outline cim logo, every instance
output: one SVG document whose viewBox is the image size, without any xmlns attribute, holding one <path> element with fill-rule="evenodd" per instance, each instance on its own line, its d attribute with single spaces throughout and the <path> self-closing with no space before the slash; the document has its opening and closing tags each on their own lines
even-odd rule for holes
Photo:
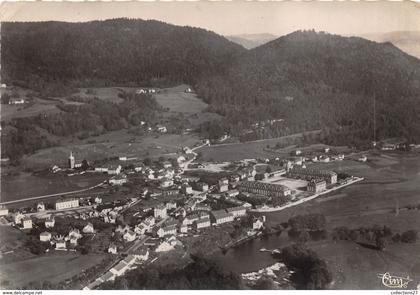
<svg viewBox="0 0 420 295">
<path fill-rule="evenodd" d="M 408 287 L 408 283 L 412 281 L 409 276 L 405 277 L 393 276 L 389 273 L 387 272 L 383 274 L 378 274 L 378 278 L 380 278 L 382 282 L 383 285 L 390 288 L 406 288 Z M 419 287 L 419 286 L 420 285 L 416 286 Z"/>
</svg>

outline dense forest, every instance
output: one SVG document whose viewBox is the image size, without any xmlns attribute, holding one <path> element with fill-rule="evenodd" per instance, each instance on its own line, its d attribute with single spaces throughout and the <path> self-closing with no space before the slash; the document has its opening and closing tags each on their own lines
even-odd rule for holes
<svg viewBox="0 0 420 295">
<path fill-rule="evenodd" d="M 213 290 L 228 289 L 233 290 L 244 289 L 243 281 L 239 275 L 229 271 L 224 270 L 219 264 L 209 259 L 199 256 L 192 256 L 193 261 L 182 269 L 180 269 L 175 266 L 157 267 L 152 265 L 148 265 L 144 268 L 140 267 L 130 271 L 122 277 L 117 277 L 114 282 L 106 282 L 101 285 L 99 289 L 134 290 L 142 290 L 146 289 L 151 290 Z"/>
<path fill-rule="evenodd" d="M 246 126 L 251 123 L 269 118 L 283 118 L 287 124 L 279 127 L 295 130 L 304 130 L 328 128 L 329 132 L 343 134 L 343 140 L 358 138 L 373 140 L 373 117 L 374 99 L 376 104 L 376 126 L 378 138 L 398 136 L 411 140 L 420 140 L 420 61 L 414 57 L 407 55 L 389 43 L 380 44 L 360 38 L 347 38 L 335 35 L 310 31 L 298 31 L 251 50 L 241 56 L 228 72 L 200 81 L 196 87 L 199 94 L 218 112 L 228 117 L 232 127 L 240 122 Z"/>
<path fill-rule="evenodd" d="M 224 115 L 223 121 L 205 123 L 198 129 L 204 137 L 217 137 L 226 132 L 245 140 L 280 136 L 296 132 L 319 129 L 323 130 L 321 137 L 316 139 L 332 144 L 345 144 L 353 146 L 363 146 L 373 141 L 374 117 L 374 103 L 376 108 L 376 138 L 401 137 L 411 142 L 420 142 L 420 60 L 401 51 L 390 43 L 378 43 L 355 37 L 346 37 L 311 31 L 297 31 L 251 50 L 247 50 L 212 32 L 196 28 L 176 26 L 152 20 L 116 19 L 82 23 L 46 22 L 2 23 L 1 32 L 1 69 L 2 83 L 26 87 L 48 96 L 67 95 L 75 87 L 126 86 L 153 86 L 162 87 L 179 83 L 187 83 L 193 86 L 199 96 L 209 104 L 208 110 Z M 111 125 L 98 118 L 85 123 L 89 134 L 98 128 L 113 130 L 127 126 L 126 112 L 115 105 L 100 106 L 98 101 L 85 108 L 72 111 L 70 116 L 52 118 L 48 121 L 58 120 L 61 127 L 49 128 L 36 117 L 14 125 L 15 129 L 23 124 L 27 130 L 16 130 L 15 142 L 26 141 L 27 136 L 36 126 L 62 136 L 73 133 L 65 126 L 75 123 L 76 129 L 80 129 L 77 112 L 89 113 L 94 108 L 118 108 L 115 112 L 103 111 L 113 118 Z M 251 128 L 252 124 L 271 119 L 285 119 L 275 124 L 269 124 L 263 128 Z M 47 145 L 36 140 L 43 136 L 39 134 L 31 137 L 37 147 Z M 88 125 L 98 123 L 96 127 Z"/>
<path fill-rule="evenodd" d="M 1 47 L 2 81 L 7 84 L 21 83 L 35 90 L 45 82 L 60 81 L 64 83 L 80 86 L 138 85 L 147 86 L 164 85 L 169 83 L 190 82 L 201 76 L 219 73 L 234 61 L 233 57 L 245 51 L 242 47 L 212 32 L 197 28 L 176 26 L 153 20 L 116 19 L 103 21 L 95 21 L 83 23 L 43 22 L 1 23 Z"/>
</svg>

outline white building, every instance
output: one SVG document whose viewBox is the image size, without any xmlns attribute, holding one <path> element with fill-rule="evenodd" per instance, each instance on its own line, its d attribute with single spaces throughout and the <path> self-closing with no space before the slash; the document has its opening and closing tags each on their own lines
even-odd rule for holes
<svg viewBox="0 0 420 295">
<path fill-rule="evenodd" d="M 37 204 L 37 211 L 40 212 L 45 211 L 45 204 L 42 202 L 41 202 Z"/>
<path fill-rule="evenodd" d="M 211 222 L 209 217 L 205 217 L 207 218 L 198 219 L 200 220 L 195 221 L 193 225 L 196 230 L 202 229 L 203 228 L 207 228 L 211 226 Z"/>
<path fill-rule="evenodd" d="M 45 227 L 48 228 L 53 228 L 55 224 L 55 219 L 53 218 L 47 218 L 45 221 Z"/>
<path fill-rule="evenodd" d="M 155 218 L 159 218 L 163 219 L 167 217 L 167 209 L 165 205 L 162 204 L 157 206 L 154 209 L 154 216 Z"/>
<path fill-rule="evenodd" d="M 22 223 L 23 229 L 32 229 L 33 225 L 31 218 L 27 217 L 26 217 L 22 219 Z"/>
<path fill-rule="evenodd" d="M 14 223 L 17 224 L 21 224 L 22 222 L 22 218 L 23 220 L 25 218 L 25 214 L 24 216 L 21 212 L 17 212 L 14 216 Z"/>
<path fill-rule="evenodd" d="M 124 173 L 123 175 L 112 177 L 114 178 L 109 179 L 109 184 L 112 185 L 121 185 L 128 182 L 127 176 Z"/>
<path fill-rule="evenodd" d="M 121 173 L 121 169 L 122 169 L 121 165 L 116 165 L 118 166 L 113 166 L 109 167 L 107 172 L 108 172 L 109 175 L 117 175 Z"/>
<path fill-rule="evenodd" d="M 115 254 L 117 254 L 117 246 L 114 244 L 110 244 L 109 248 L 108 249 L 108 253 Z"/>
<path fill-rule="evenodd" d="M 169 225 L 171 226 L 162 227 L 158 229 L 157 234 L 158 237 L 161 238 L 168 235 L 176 235 L 177 231 L 177 226 L 175 225 Z"/>
<path fill-rule="evenodd" d="M 189 195 L 187 194 L 192 194 L 193 192 L 192 187 L 190 185 L 186 184 L 185 183 L 182 187 L 182 191 L 183 193 Z"/>
<path fill-rule="evenodd" d="M 55 206 L 56 210 L 61 210 L 66 209 L 75 208 L 79 207 L 79 199 L 69 199 L 65 200 L 60 200 L 56 202 Z"/>
<path fill-rule="evenodd" d="M 4 216 L 8 215 L 9 212 L 7 208 L 1 207 L 0 210 L 0 216 Z"/>
<path fill-rule="evenodd" d="M 165 177 L 161 179 L 160 185 L 162 188 L 166 188 L 172 186 L 174 184 L 172 179 L 170 179 Z"/>
<path fill-rule="evenodd" d="M 128 231 L 123 235 L 123 239 L 127 242 L 131 242 L 135 240 L 136 239 L 136 235 L 135 232 L 134 232 L 130 230 Z"/>
<path fill-rule="evenodd" d="M 246 215 L 246 208 L 242 206 L 237 206 L 239 207 L 227 208 L 226 211 L 231 214 L 236 218 L 237 217 L 241 217 Z"/>
<path fill-rule="evenodd" d="M 95 230 L 92 224 L 93 223 L 88 223 L 82 230 L 83 233 L 95 233 Z"/>
<path fill-rule="evenodd" d="M 40 235 L 40 241 L 46 242 L 50 241 L 52 236 L 51 233 L 47 232 L 42 232 Z"/>
<path fill-rule="evenodd" d="M 220 210 L 216 211 L 212 211 L 211 214 L 211 221 L 217 225 L 229 222 L 232 222 L 234 219 L 234 215 L 230 213 L 228 213 L 224 210 Z"/>
</svg>

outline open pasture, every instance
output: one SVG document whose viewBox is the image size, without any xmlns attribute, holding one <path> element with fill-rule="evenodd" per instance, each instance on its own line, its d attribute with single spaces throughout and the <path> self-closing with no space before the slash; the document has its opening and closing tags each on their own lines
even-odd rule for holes
<svg viewBox="0 0 420 295">
<path fill-rule="evenodd" d="M 24 286 L 31 282 L 41 282 L 48 281 L 54 284 L 70 278 L 78 274 L 83 270 L 91 267 L 99 263 L 104 259 L 105 255 L 91 254 L 87 255 L 83 255 L 64 252 L 56 253 L 54 250 L 53 253 L 24 260 L 0 265 L 0 281 L 4 282 L 8 281 L 8 286 L 0 286 L 2 288 L 16 289 Z"/>
</svg>

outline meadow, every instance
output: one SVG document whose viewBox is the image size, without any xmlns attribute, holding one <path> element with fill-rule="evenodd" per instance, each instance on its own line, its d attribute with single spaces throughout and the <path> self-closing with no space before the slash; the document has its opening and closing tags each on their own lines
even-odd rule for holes
<svg viewBox="0 0 420 295">
<path fill-rule="evenodd" d="M 63 252 L 54 252 L 41 256 L 5 264 L 0 264 L 0 281 L 4 285 L 6 281 L 8 286 L 1 286 L 0 288 L 16 289 L 24 286 L 31 282 L 41 282 L 48 281 L 55 284 L 79 274 L 82 271 L 99 263 L 104 259 L 105 255 L 97 254 L 91 254 L 85 255 Z"/>
</svg>

